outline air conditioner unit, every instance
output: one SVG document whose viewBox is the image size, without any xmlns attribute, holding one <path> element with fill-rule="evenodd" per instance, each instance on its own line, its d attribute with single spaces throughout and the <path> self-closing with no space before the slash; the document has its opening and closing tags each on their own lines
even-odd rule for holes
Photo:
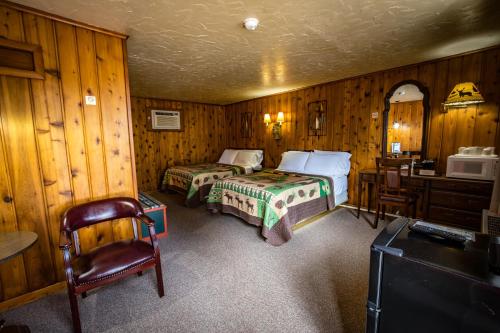
<svg viewBox="0 0 500 333">
<path fill-rule="evenodd" d="M 155 110 L 151 110 L 151 114 L 152 128 L 154 130 L 181 130 L 181 112 L 179 111 Z"/>
</svg>

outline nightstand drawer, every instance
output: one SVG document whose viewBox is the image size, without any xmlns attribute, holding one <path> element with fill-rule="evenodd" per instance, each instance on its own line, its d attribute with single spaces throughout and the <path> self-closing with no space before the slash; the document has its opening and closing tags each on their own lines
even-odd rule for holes
<svg viewBox="0 0 500 333">
<path fill-rule="evenodd" d="M 469 211 L 477 213 L 481 213 L 483 209 L 489 208 L 490 204 L 490 199 L 489 197 L 466 194 L 459 193 L 455 192 L 443 191 L 431 190 L 430 197 L 430 205 L 436 206 L 440 206 L 457 209 Z"/>
</svg>

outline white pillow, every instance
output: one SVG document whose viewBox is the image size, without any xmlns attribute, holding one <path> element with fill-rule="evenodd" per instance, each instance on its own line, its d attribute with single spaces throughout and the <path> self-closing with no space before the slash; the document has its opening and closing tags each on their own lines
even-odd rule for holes
<svg viewBox="0 0 500 333">
<path fill-rule="evenodd" d="M 310 154 L 309 158 L 305 166 L 305 173 L 310 174 L 316 175 L 331 176 L 344 176 L 349 174 L 350 168 L 350 163 L 349 159 L 343 154 L 333 154 L 317 153 L 315 152 Z"/>
<path fill-rule="evenodd" d="M 256 168 L 257 168 L 261 165 L 263 158 L 263 151 L 261 150 L 249 150 L 241 149 L 243 150 L 239 150 L 234 161 L 233 162 L 234 165 L 246 166 L 250 166 L 255 169 Z"/>
<path fill-rule="evenodd" d="M 305 166 L 310 154 L 312 154 L 309 152 L 293 151 L 289 151 L 282 154 L 282 159 L 280 164 L 277 169 L 278 170 L 283 171 L 303 173 Z"/>
<path fill-rule="evenodd" d="M 239 151 L 236 156 L 236 157 L 233 162 L 234 165 L 245 166 L 253 166 L 257 164 L 257 156 L 255 153 L 247 151 Z"/>
<path fill-rule="evenodd" d="M 225 164 L 233 164 L 234 159 L 235 160 L 237 153 L 238 155 L 238 150 L 229 149 L 225 149 L 218 162 L 218 163 Z"/>
<path fill-rule="evenodd" d="M 323 154 L 332 154 L 342 156 L 348 160 L 349 160 L 352 155 L 351 154 L 347 152 L 337 151 L 328 151 L 318 150 L 314 150 L 314 153 Z"/>
<path fill-rule="evenodd" d="M 251 166 L 253 167 L 257 167 L 262 164 L 264 156 L 263 154 L 263 150 L 243 150 L 243 151 L 255 153 L 256 155 L 256 164 L 254 165 Z"/>
</svg>

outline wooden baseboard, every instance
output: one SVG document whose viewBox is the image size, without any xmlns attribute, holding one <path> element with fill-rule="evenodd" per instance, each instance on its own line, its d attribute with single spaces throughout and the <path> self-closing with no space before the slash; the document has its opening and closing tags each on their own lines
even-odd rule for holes
<svg viewBox="0 0 500 333">
<path fill-rule="evenodd" d="M 318 214 L 314 216 L 301 221 L 292 226 L 292 231 L 295 231 L 300 229 L 310 224 L 327 215 L 335 211 L 340 208 L 341 208 L 340 204 L 339 206 L 337 206 L 332 210 L 328 210 Z"/>
<path fill-rule="evenodd" d="M 44 297 L 61 291 L 66 288 L 66 281 L 62 281 L 52 285 L 17 297 L 10 299 L 0 303 L 0 313 L 32 302 Z"/>
</svg>

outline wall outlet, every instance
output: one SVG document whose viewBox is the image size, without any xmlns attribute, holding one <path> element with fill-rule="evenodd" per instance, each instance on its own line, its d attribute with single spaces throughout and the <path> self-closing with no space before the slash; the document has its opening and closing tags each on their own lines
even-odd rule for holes
<svg viewBox="0 0 500 333">
<path fill-rule="evenodd" d="M 374 112 L 371 114 L 371 118 L 373 119 L 377 119 L 378 117 L 378 112 Z"/>
<path fill-rule="evenodd" d="M 94 105 L 95 107 L 96 103 L 96 97 L 94 96 L 85 96 L 85 104 L 88 105 Z"/>
</svg>

